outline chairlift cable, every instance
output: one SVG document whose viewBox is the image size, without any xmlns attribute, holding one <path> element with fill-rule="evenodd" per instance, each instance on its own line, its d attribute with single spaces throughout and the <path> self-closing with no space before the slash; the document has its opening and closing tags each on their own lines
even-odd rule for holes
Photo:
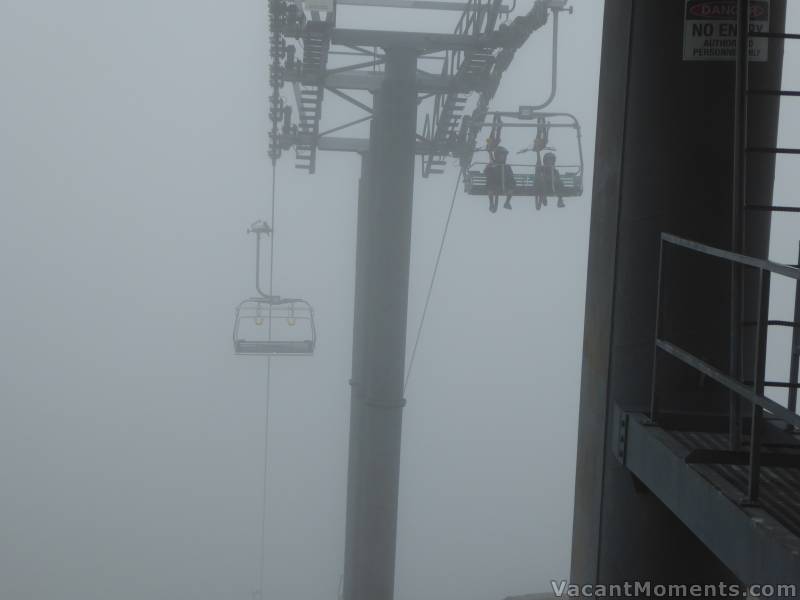
<svg viewBox="0 0 800 600">
<path fill-rule="evenodd" d="M 266 375 L 266 392 L 264 422 L 264 442 L 263 465 L 261 529 L 258 597 L 258 599 L 263 600 L 264 573 L 265 569 L 266 526 L 267 506 L 268 445 L 269 414 L 271 395 L 271 356 L 267 356 Z M 272 167 L 270 234 L 270 249 L 268 287 L 268 296 L 273 297 L 274 250 L 275 232 L 276 197 L 276 162 L 273 158 Z M 270 303 L 268 317 L 268 339 L 271 340 L 272 318 L 272 307 Z"/>
<path fill-rule="evenodd" d="M 460 169 L 453 192 L 447 218 L 444 227 L 440 244 L 434 266 L 419 325 L 417 331 L 409 362 L 403 389 L 407 388 L 425 321 L 440 263 L 454 209 L 456 197 L 463 173 L 463 169 Z"/>
</svg>

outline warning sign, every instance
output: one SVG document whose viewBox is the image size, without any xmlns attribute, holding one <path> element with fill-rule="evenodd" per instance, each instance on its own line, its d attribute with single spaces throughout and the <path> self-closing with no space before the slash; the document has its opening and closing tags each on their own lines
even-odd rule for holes
<svg viewBox="0 0 800 600">
<path fill-rule="evenodd" d="M 684 40 L 684 61 L 714 61 L 735 60 L 737 35 L 737 0 L 686 0 L 686 6 Z M 770 0 L 750 0 L 750 32 L 768 32 L 770 21 Z M 749 40 L 749 55 L 751 61 L 764 62 L 768 59 L 768 39 L 758 38 Z"/>
</svg>

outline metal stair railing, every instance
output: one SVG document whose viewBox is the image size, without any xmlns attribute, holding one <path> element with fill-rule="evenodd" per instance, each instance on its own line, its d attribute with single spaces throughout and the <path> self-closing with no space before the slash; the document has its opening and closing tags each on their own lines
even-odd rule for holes
<svg viewBox="0 0 800 600">
<path fill-rule="evenodd" d="M 658 358 L 660 353 L 665 353 L 680 361 L 723 386 L 739 399 L 749 402 L 753 408 L 750 426 L 749 471 L 747 495 L 744 503 L 753 504 L 758 502 L 764 420 L 765 411 L 785 423 L 792 433 L 800 429 L 800 417 L 797 413 L 796 394 L 798 387 L 798 363 L 800 356 L 796 335 L 792 350 L 790 380 L 785 382 L 765 381 L 766 359 L 769 326 L 792 326 L 797 335 L 800 324 L 799 303 L 795 304 L 795 322 L 769 321 L 770 284 L 772 273 L 795 280 L 796 298 L 800 298 L 800 269 L 795 265 L 785 265 L 716 248 L 663 232 L 660 241 L 656 325 L 654 348 L 650 411 L 651 422 L 658 423 L 660 416 L 660 405 L 657 391 Z M 758 314 L 755 325 L 754 381 L 745 381 L 735 372 L 724 372 L 665 338 L 663 330 L 663 310 L 662 295 L 665 252 L 668 246 L 680 247 L 698 254 L 714 257 L 738 266 L 756 269 L 759 277 Z M 794 391 L 795 395 L 786 408 L 764 394 L 767 387 L 783 387 Z M 728 434 L 733 437 L 733 430 Z"/>
</svg>

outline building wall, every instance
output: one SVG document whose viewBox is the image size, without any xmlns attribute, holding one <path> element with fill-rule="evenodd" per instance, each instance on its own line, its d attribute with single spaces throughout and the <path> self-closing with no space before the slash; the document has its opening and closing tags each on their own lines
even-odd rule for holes
<svg viewBox="0 0 800 600">
<path fill-rule="evenodd" d="M 609 421 L 615 404 L 630 410 L 646 410 L 650 401 L 660 232 L 664 231 L 723 248 L 731 248 L 734 62 L 683 62 L 682 57 L 685 0 L 606 0 L 599 99 L 580 412 L 571 580 L 576 583 L 611 583 L 644 578 L 656 582 L 715 582 L 732 580 L 728 570 L 652 495 L 640 488 L 614 458 Z M 723 369 L 727 365 L 729 330 L 729 272 L 720 264 L 674 251 L 665 264 L 665 326 L 670 338 Z M 725 394 L 703 382 L 695 373 L 670 361 L 659 360 L 659 384 L 664 406 L 672 410 L 710 413 L 728 410 Z M 777 127 L 777 103 L 773 100 L 758 100 L 750 109 L 752 143 L 774 145 Z M 748 193 L 762 201 L 771 197 L 774 160 L 763 156 L 750 163 Z M 779 87 L 782 57 L 780 44 L 772 44 L 769 63 L 751 65 L 752 87 Z M 747 253 L 765 256 L 769 240 L 768 217 L 749 220 Z M 785 0 L 772 0 L 772 28 L 784 26 Z"/>
</svg>

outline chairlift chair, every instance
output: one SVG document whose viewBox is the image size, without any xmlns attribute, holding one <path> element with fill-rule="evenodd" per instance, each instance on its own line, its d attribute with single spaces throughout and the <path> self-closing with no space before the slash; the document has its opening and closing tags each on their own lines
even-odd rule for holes
<svg viewBox="0 0 800 600">
<path fill-rule="evenodd" d="M 515 163 L 509 163 L 514 173 L 515 187 L 512 194 L 516 197 L 532 197 L 549 192 L 540 188 L 535 165 Z M 581 196 L 583 192 L 583 176 L 579 166 L 562 165 L 557 163 L 556 168 L 560 171 L 561 191 L 560 196 L 564 198 Z M 482 162 L 474 162 L 464 176 L 464 190 L 468 195 L 487 196 L 486 176 L 482 168 L 489 163 L 484 161 Z"/>
<path fill-rule="evenodd" d="M 557 162 L 555 166 L 559 173 L 559 186 L 558 195 L 548 188 L 547 182 L 543 176 L 543 168 L 538 159 L 529 163 L 509 163 L 514 173 L 515 187 L 512 194 L 516 197 L 533 197 L 545 195 L 558 196 L 565 198 L 582 196 L 583 192 L 583 156 L 579 123 L 573 115 L 566 113 L 539 113 L 522 106 L 517 113 L 495 112 L 493 120 L 488 123 L 479 123 L 474 128 L 492 127 L 491 135 L 499 139 L 500 131 L 503 127 L 537 128 L 537 136 L 543 135 L 545 140 L 550 129 L 574 129 L 576 138 L 578 159 L 576 164 Z M 464 191 L 469 195 L 486 196 L 488 191 L 484 169 L 488 161 L 470 161 L 464 171 Z M 506 123 L 502 118 L 515 119 L 522 122 Z M 545 146 L 538 150 L 554 150 Z"/>
<path fill-rule="evenodd" d="M 305 300 L 294 298 L 281 298 L 277 296 L 250 297 L 237 305 L 233 334 L 234 350 L 237 355 L 265 355 L 269 356 L 288 355 L 310 355 L 314 352 L 316 341 L 316 331 L 312 306 Z"/>
<path fill-rule="evenodd" d="M 261 288 L 260 273 L 261 237 L 272 235 L 272 229 L 263 221 L 257 221 L 248 229 L 248 233 L 256 233 L 256 289 L 259 295 L 244 300 L 236 307 L 233 334 L 234 353 L 239 355 L 284 356 L 292 355 L 297 356 L 313 354 L 316 343 L 316 331 L 313 308 L 309 302 L 300 298 L 284 298 L 264 292 Z"/>
</svg>

